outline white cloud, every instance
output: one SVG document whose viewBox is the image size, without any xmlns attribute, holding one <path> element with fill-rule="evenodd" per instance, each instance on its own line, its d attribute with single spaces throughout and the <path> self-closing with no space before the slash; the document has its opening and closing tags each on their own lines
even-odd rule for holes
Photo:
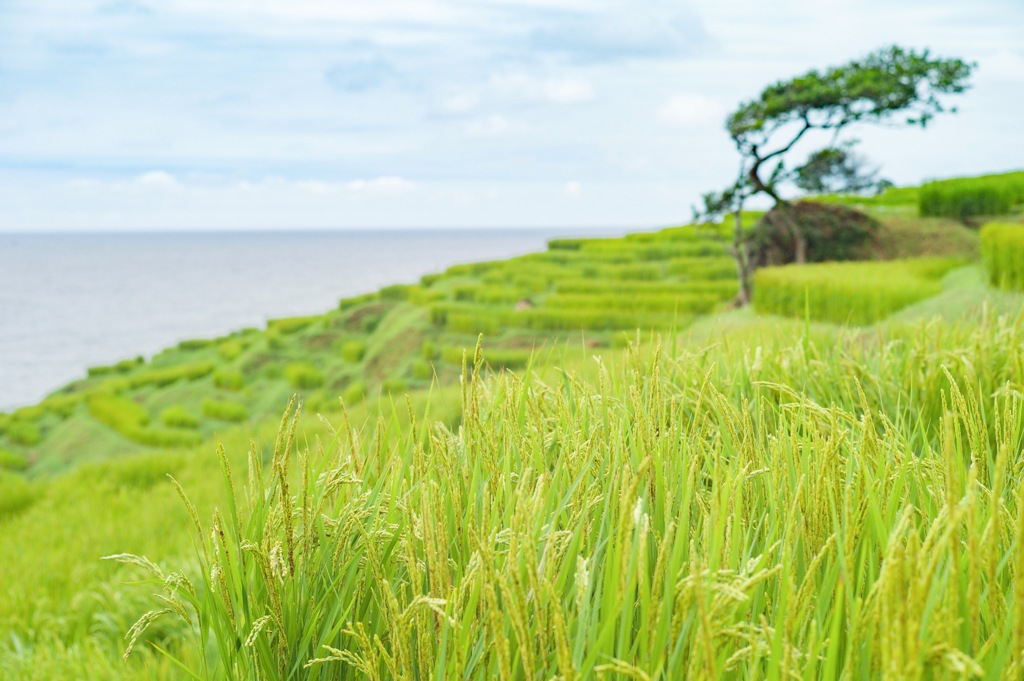
<svg viewBox="0 0 1024 681">
<path fill-rule="evenodd" d="M 659 118 L 665 123 L 676 126 L 689 127 L 703 126 L 719 121 L 724 114 L 724 108 L 717 100 L 695 93 L 682 92 L 672 96 L 658 111 Z"/>
<path fill-rule="evenodd" d="M 1010 50 L 1000 50 L 979 60 L 979 76 L 982 77 L 1018 83 L 1024 82 L 1024 57 L 1021 53 Z"/>
<path fill-rule="evenodd" d="M 543 93 L 546 98 L 553 102 L 566 104 L 587 101 L 594 99 L 594 88 L 588 80 L 580 77 L 569 77 L 557 79 L 549 79 L 543 83 Z"/>
<path fill-rule="evenodd" d="M 488 88 L 500 99 L 512 101 L 544 101 L 560 104 L 572 104 L 592 100 L 595 96 L 593 84 L 587 79 L 578 75 L 547 77 L 535 77 L 522 72 L 492 74 Z"/>
<path fill-rule="evenodd" d="M 497 114 L 472 122 L 468 129 L 469 134 L 474 137 L 496 137 L 501 136 L 509 132 L 511 125 L 505 117 Z"/>
<path fill-rule="evenodd" d="M 581 182 L 574 180 L 566 183 L 564 190 L 567 197 L 571 199 L 578 199 L 582 196 L 583 190 L 583 186 Z"/>
<path fill-rule="evenodd" d="M 155 170 L 143 173 L 135 178 L 134 183 L 138 187 L 161 189 L 174 189 L 179 188 L 180 184 L 176 177 L 169 173 L 161 170 Z"/>
<path fill-rule="evenodd" d="M 387 177 L 382 177 L 371 180 L 365 180 L 361 179 L 350 182 L 346 185 L 347 189 L 355 193 L 373 195 L 394 195 L 408 192 L 416 189 L 416 183 L 397 176 L 389 176 Z"/>
</svg>

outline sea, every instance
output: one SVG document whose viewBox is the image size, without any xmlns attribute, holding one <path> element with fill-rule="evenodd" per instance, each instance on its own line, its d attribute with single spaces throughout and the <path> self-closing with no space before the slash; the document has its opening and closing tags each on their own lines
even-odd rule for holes
<svg viewBox="0 0 1024 681">
<path fill-rule="evenodd" d="M 212 233 L 0 234 L 0 412 L 31 404 L 71 381 L 84 376 L 87 368 L 141 355 L 148 357 L 185 339 L 216 337 L 244 327 L 263 327 L 268 319 L 319 313 L 334 308 L 340 299 L 373 291 L 390 284 L 416 282 L 424 274 L 438 272 L 453 264 L 508 257 L 543 250 L 548 239 L 560 236 L 613 236 L 618 230 L 526 229 Z"/>
</svg>

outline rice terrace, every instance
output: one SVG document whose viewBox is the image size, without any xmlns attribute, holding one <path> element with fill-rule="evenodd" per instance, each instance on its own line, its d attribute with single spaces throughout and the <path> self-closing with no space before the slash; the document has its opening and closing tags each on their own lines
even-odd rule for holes
<svg viewBox="0 0 1024 681">
<path fill-rule="evenodd" d="M 333 309 L 168 344 L 163 351 L 93 366 L 43 399 L 0 414 L 0 679 L 327 680 L 1024 679 L 1024 171 L 1007 166 L 892 183 L 882 175 L 907 165 L 870 135 L 938 146 L 984 84 L 985 59 L 912 47 L 909 41 L 779 72 L 702 125 L 700 135 L 719 137 L 726 173 L 705 173 L 698 194 L 680 196 L 676 223 L 624 229 L 615 236 L 570 235 L 550 239 L 542 251 L 464 263 L 342 300 Z M 218 180 L 191 194 L 185 171 L 160 187 L 167 205 L 215 195 Z M 526 109 L 587 92 L 522 87 Z M 380 206 L 419 191 L 391 180 Z M 367 185 L 349 183 L 334 193 L 370 203 Z M 495 120 L 470 136 L 477 145 L 505 130 Z M 141 187 L 123 182 L 111 193 L 128 206 Z M 282 179 L 245 191 L 286 191 Z M 371 88 L 345 81 L 360 98 Z M 404 77 L 384 68 L 394 88 Z"/>
</svg>

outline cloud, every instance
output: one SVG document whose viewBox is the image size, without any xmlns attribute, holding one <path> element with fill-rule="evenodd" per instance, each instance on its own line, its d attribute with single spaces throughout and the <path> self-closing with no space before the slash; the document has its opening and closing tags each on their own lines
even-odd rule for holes
<svg viewBox="0 0 1024 681">
<path fill-rule="evenodd" d="M 488 86 L 491 95 L 499 99 L 514 102 L 531 102 L 544 101 L 561 104 L 571 104 L 592 100 L 595 95 L 593 86 L 589 80 L 579 75 L 571 75 L 547 77 L 535 77 L 522 72 L 491 74 Z"/>
<path fill-rule="evenodd" d="M 142 174 L 135 178 L 133 184 L 140 187 L 159 189 L 163 190 L 170 189 L 177 189 L 180 185 L 176 177 L 170 173 L 160 170 L 154 170 Z"/>
<path fill-rule="evenodd" d="M 391 62 L 379 56 L 369 56 L 365 57 L 356 57 L 334 65 L 328 69 L 325 75 L 328 82 L 335 88 L 344 92 L 365 92 L 385 84 L 395 77 L 396 71 Z"/>
<path fill-rule="evenodd" d="M 703 126 L 720 121 L 725 112 L 724 108 L 716 99 L 693 93 L 683 92 L 673 95 L 658 111 L 659 117 L 663 122 L 673 126 L 688 127 L 694 127 Z"/>
<path fill-rule="evenodd" d="M 1003 81 L 1018 83 L 1024 82 L 1024 55 L 1016 51 L 1005 49 L 979 59 L 979 73 L 981 77 L 997 79 Z"/>
<path fill-rule="evenodd" d="M 497 137 L 508 133 L 512 127 L 508 120 L 503 116 L 495 114 L 482 119 L 472 122 L 468 129 L 470 136 L 477 137 Z"/>
<path fill-rule="evenodd" d="M 556 55 L 577 63 L 606 63 L 629 59 L 649 59 L 673 56 L 693 56 L 712 42 L 697 14 L 675 8 L 644 7 L 630 3 L 627 11 L 609 12 L 558 10 L 538 12 L 534 18 L 534 27 L 527 34 L 528 49 Z"/>
<path fill-rule="evenodd" d="M 390 177 L 382 177 L 371 180 L 365 180 L 361 179 L 350 182 L 346 185 L 347 189 L 352 192 L 365 195 L 392 195 L 410 192 L 417 188 L 417 184 L 399 176 L 392 176 Z"/>
<path fill-rule="evenodd" d="M 578 199 L 582 196 L 583 190 L 582 183 L 574 180 L 566 183 L 564 190 L 567 197 L 571 199 Z"/>
</svg>

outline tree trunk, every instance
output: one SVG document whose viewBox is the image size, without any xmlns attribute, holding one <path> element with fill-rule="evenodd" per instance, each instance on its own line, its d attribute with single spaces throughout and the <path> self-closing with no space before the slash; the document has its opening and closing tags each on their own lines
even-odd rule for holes
<svg viewBox="0 0 1024 681">
<path fill-rule="evenodd" d="M 738 207 L 734 214 L 734 231 L 732 247 L 732 254 L 737 266 L 737 271 L 740 287 L 737 299 L 737 306 L 746 306 L 752 301 L 752 286 L 749 259 L 743 237 L 741 211 Z"/>
</svg>

